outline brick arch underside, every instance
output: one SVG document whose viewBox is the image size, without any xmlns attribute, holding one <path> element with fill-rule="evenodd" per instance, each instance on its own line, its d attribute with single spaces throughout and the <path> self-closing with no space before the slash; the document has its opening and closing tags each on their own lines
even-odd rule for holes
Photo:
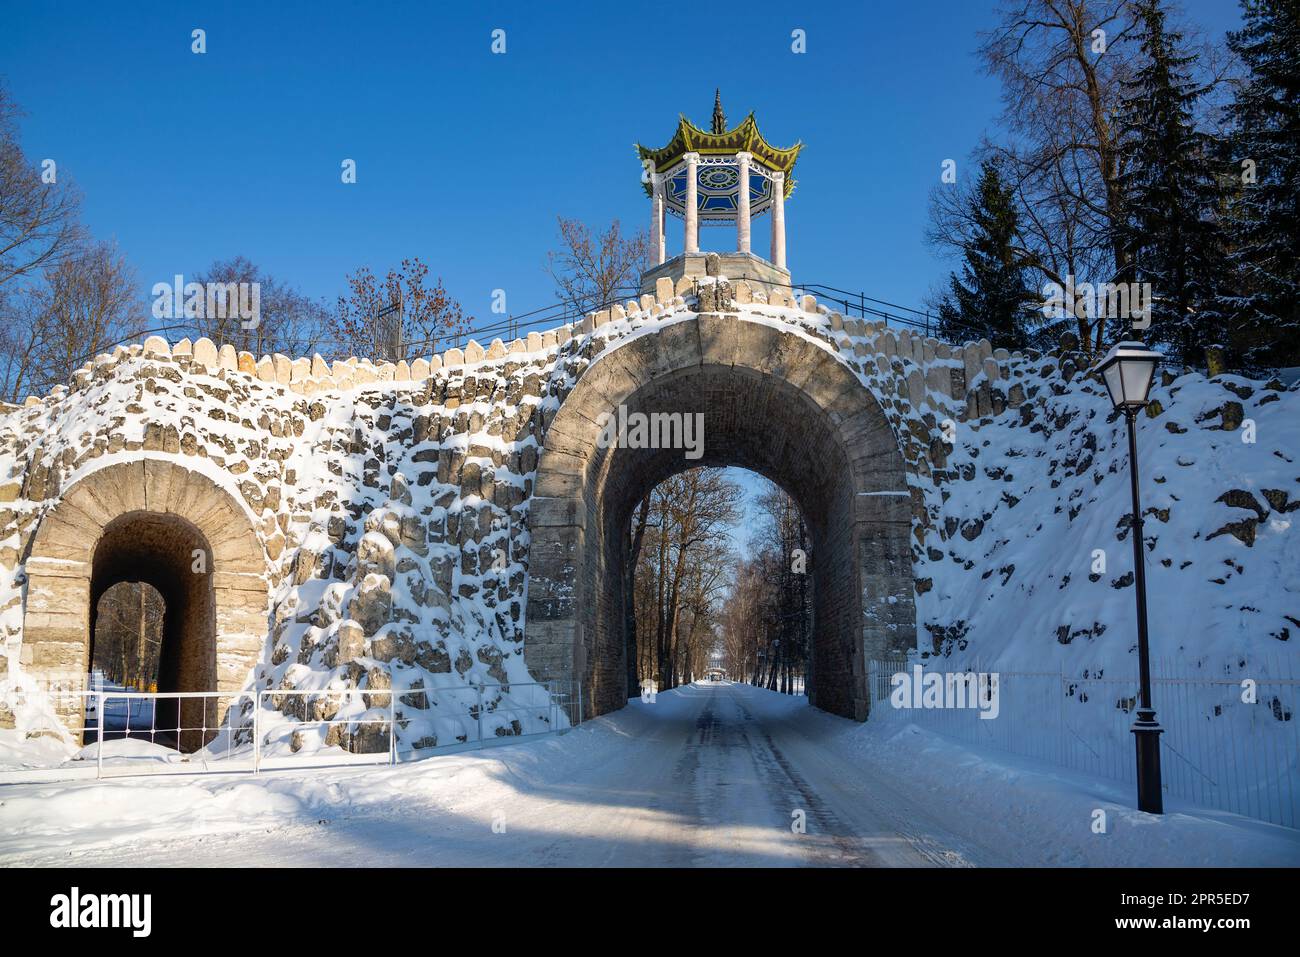
<svg viewBox="0 0 1300 957">
<path fill-rule="evenodd" d="M 636 503 L 664 478 L 693 466 L 739 466 L 762 474 L 785 488 L 799 504 L 812 534 L 814 616 L 812 704 L 828 711 L 863 721 L 870 707 L 866 661 L 915 645 L 914 583 L 910 545 L 910 503 L 901 451 L 878 403 L 847 368 L 824 350 L 797 335 L 731 317 L 703 315 L 628 342 L 598 359 L 583 374 L 548 429 L 530 508 L 531 545 L 525 645 L 526 662 L 535 679 L 579 680 L 589 716 L 621 708 L 628 698 L 623 597 L 624 556 L 621 544 Z M 630 412 L 704 413 L 704 456 L 687 461 L 682 450 L 599 448 L 599 415 L 622 406 Z"/>
<path fill-rule="evenodd" d="M 105 590 L 120 581 L 143 581 L 158 589 L 167 604 L 159 690 L 235 692 L 243 688 L 263 649 L 267 630 L 266 553 L 245 510 L 223 489 L 207 477 L 169 461 L 145 458 L 106 466 L 76 481 L 41 521 L 25 564 L 28 578 L 22 642 L 32 650 L 27 670 L 37 678 L 88 673 L 91 663 L 96 607 Z M 64 713 L 69 725 L 80 724 L 80 707 Z M 205 556 L 195 572 L 196 551 Z"/>
</svg>

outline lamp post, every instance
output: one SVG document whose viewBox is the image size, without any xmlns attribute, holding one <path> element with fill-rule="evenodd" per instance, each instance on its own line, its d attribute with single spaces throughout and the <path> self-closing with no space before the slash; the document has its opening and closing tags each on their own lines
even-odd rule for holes
<svg viewBox="0 0 1300 957">
<path fill-rule="evenodd" d="M 1151 699 L 1143 524 L 1140 502 L 1138 468 L 1134 421 L 1138 412 L 1146 406 L 1155 368 L 1162 357 L 1139 342 L 1128 341 L 1115 344 L 1095 370 L 1101 373 L 1114 407 L 1124 415 L 1127 422 L 1133 516 L 1134 571 L 1136 592 L 1140 681 L 1140 696 L 1136 719 L 1131 730 L 1135 737 L 1138 796 L 1138 808 L 1143 811 L 1158 814 L 1163 813 L 1161 783 L 1159 739 L 1162 729 L 1157 722 Z"/>
</svg>

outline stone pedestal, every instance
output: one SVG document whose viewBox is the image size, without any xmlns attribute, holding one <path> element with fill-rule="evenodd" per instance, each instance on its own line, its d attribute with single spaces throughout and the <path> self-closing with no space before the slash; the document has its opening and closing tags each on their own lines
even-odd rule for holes
<svg viewBox="0 0 1300 957">
<path fill-rule="evenodd" d="M 789 271 L 751 253 L 728 252 L 715 254 L 720 258 L 720 274 L 732 280 L 744 279 L 755 287 L 769 291 L 774 287 L 780 287 L 789 295 L 791 280 Z M 676 282 L 681 277 L 694 278 L 706 276 L 706 258 L 708 253 L 698 252 L 681 254 L 645 272 L 641 280 L 641 293 L 654 293 L 656 280 L 666 277 Z"/>
</svg>

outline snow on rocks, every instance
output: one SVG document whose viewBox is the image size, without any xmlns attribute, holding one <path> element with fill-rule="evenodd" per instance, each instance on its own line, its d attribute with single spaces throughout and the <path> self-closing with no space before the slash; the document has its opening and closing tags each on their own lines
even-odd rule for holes
<svg viewBox="0 0 1300 957">
<path fill-rule="evenodd" d="M 248 685 L 272 690 L 356 688 L 381 701 L 398 688 L 398 733 L 403 745 L 463 740 L 476 716 L 476 688 L 530 682 L 523 655 L 530 498 L 541 448 L 554 415 L 585 370 L 600 354 L 704 311 L 774 326 L 814 343 L 849 368 L 879 402 L 908 465 L 920 652 L 1049 667 L 1130 665 L 1133 641 L 1124 518 L 1128 500 L 1123 430 L 1073 342 L 1052 354 L 995 352 L 986 340 L 958 345 L 829 310 L 813 298 L 722 277 L 657 281 L 654 294 L 587 315 L 579 324 L 398 363 L 242 354 L 202 338 L 169 346 L 157 338 L 95 358 L 63 390 L 0 411 L 0 689 L 22 683 L 25 559 L 34 532 L 78 478 L 119 457 L 159 456 L 208 475 L 245 507 L 267 557 L 267 643 Z M 1290 515 L 1300 501 L 1294 462 L 1300 451 L 1295 395 L 1276 384 L 1190 374 L 1162 380 L 1140 436 L 1157 653 L 1221 659 L 1294 650 L 1300 625 L 1295 569 L 1300 567 Z M 373 724 L 344 727 L 329 742 L 356 749 L 374 745 Z M 434 713 L 429 690 L 468 692 L 454 714 Z M 487 734 L 528 732 L 493 714 Z M 295 734 L 297 748 L 324 746 L 327 735 Z M 285 696 L 280 708 L 306 714 L 306 696 Z M 1098 548 L 1108 559 L 1105 573 L 1090 571 Z"/>
</svg>

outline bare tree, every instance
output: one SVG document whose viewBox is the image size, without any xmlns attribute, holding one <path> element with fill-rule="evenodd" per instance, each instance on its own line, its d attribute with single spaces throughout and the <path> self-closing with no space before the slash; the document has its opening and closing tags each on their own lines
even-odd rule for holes
<svg viewBox="0 0 1300 957">
<path fill-rule="evenodd" d="M 647 493 L 643 498 L 629 527 L 625 549 L 624 582 L 624 600 L 626 643 L 626 664 L 629 697 L 635 697 L 639 692 L 639 680 L 636 599 L 637 570 L 645 535 L 649 522 L 651 496 Z"/>
<path fill-rule="evenodd" d="M 97 604 L 93 638 L 93 668 L 104 673 L 109 680 L 124 686 L 147 690 L 157 682 L 165 612 L 165 603 L 160 593 L 147 583 L 123 581 L 107 589 Z"/>
<path fill-rule="evenodd" d="M 53 266 L 77 247 L 84 235 L 78 221 L 80 198 L 76 191 L 56 169 L 39 169 L 31 164 L 18 143 L 17 120 L 21 113 L 6 87 L 0 82 L 0 286 Z"/>
<path fill-rule="evenodd" d="M 395 362 L 435 351 L 438 338 L 460 335 L 467 331 L 472 318 L 465 315 L 460 304 L 449 295 L 439 278 L 431 287 L 428 283 L 429 268 L 418 258 L 403 260 L 399 268 L 390 269 L 383 279 L 377 277 L 365 265 L 347 277 L 350 295 L 339 297 L 337 311 L 332 321 L 333 331 L 343 346 L 358 355 L 385 359 Z"/>
<path fill-rule="evenodd" d="M 725 666 L 728 673 L 743 681 L 758 684 L 761 678 L 759 653 L 766 649 L 770 583 L 766 577 L 769 571 L 761 560 L 755 558 L 739 559 L 734 568 L 730 594 L 721 616 L 721 629 Z"/>
<path fill-rule="evenodd" d="M 666 674 L 669 688 L 679 683 L 678 658 L 676 652 L 679 622 L 689 581 L 688 572 L 691 561 L 720 562 L 715 547 L 739 518 L 740 489 L 720 469 L 691 469 L 671 478 L 661 485 L 665 522 L 664 529 L 670 537 L 666 564 L 661 568 L 664 585 L 656 634 L 661 681 Z M 700 555 L 711 548 L 712 556 Z"/>
<path fill-rule="evenodd" d="M 1043 283 L 1110 282 L 1124 270 L 1126 253 L 1120 235 L 1124 212 L 1120 182 L 1123 160 L 1116 123 L 1122 82 L 1131 72 L 1135 53 L 1128 0 L 1016 0 L 1000 9 L 998 26 L 984 35 L 980 53 L 989 72 L 1002 82 L 1004 143 L 986 140 L 980 153 L 995 160 L 1014 192 L 1020 211 L 1018 255 Z M 962 190 L 940 186 L 932 198 L 933 240 L 942 245 L 963 248 L 970 240 L 969 204 Z M 1080 310 L 1071 316 L 1060 316 L 1049 333 L 1065 325 L 1074 327 L 1086 349 L 1102 347 L 1105 323 Z"/>
<path fill-rule="evenodd" d="M 675 674 L 681 683 L 690 683 L 706 669 L 709 651 L 713 647 L 719 604 L 729 583 L 728 578 L 734 556 L 729 542 L 721 535 L 702 543 L 691 564 L 687 566 L 680 588 L 681 613 L 673 650 Z"/>
<path fill-rule="evenodd" d="M 40 289 L 44 272 L 51 269 L 77 250 L 86 236 L 78 220 L 80 196 L 55 167 L 36 166 L 28 160 L 18 141 L 18 119 L 22 114 L 6 86 L 0 81 L 0 366 L 2 395 L 13 401 L 39 384 L 44 376 L 39 369 L 43 333 L 35 327 L 45 311 Z"/>
<path fill-rule="evenodd" d="M 651 495 L 635 587 L 636 634 L 641 678 L 653 678 L 660 689 L 672 688 L 700 668 L 700 658 L 710 644 L 716 605 L 726 580 L 724 572 L 732 563 L 729 542 L 729 530 L 739 518 L 740 488 L 719 469 L 699 468 L 677 474 L 658 485 Z"/>
<path fill-rule="evenodd" d="M 757 500 L 761 517 L 757 541 L 760 551 L 758 562 L 767 570 L 763 580 L 767 590 L 762 602 L 772 615 L 767 652 L 769 670 L 767 686 L 787 694 L 795 692 L 795 677 L 805 675 L 810 657 L 809 639 L 812 622 L 810 579 L 811 571 L 809 534 L 797 502 L 783 489 L 772 482 Z"/>
<path fill-rule="evenodd" d="M 805 693 L 810 686 L 810 644 L 812 620 L 811 548 L 808 531 L 796 500 L 772 482 L 757 497 L 755 514 L 746 518 L 755 531 L 749 538 L 748 554 L 736 560 L 729 585 L 729 593 L 719 617 L 719 630 L 727 671 L 741 680 L 788 694 Z M 808 679 L 801 689 L 798 678 Z"/>
<path fill-rule="evenodd" d="M 625 236 L 617 219 L 603 233 L 596 233 L 580 221 L 558 217 L 561 248 L 548 254 L 548 268 L 555 282 L 559 297 L 576 311 L 582 313 L 602 308 L 619 298 L 620 294 L 632 295 L 639 286 L 640 276 L 649 267 L 650 247 L 648 232 L 644 229 Z"/>
<path fill-rule="evenodd" d="M 73 373 L 93 356 L 117 343 L 140 307 L 134 271 L 113 243 L 100 243 L 84 247 L 45 270 L 40 283 L 26 283 L 10 300 L 8 393 L 12 402 L 23 392 L 38 392 L 71 380 Z"/>
<path fill-rule="evenodd" d="M 6 401 L 17 402 L 44 378 L 37 369 L 38 360 L 37 353 L 40 342 L 39 324 L 42 306 L 38 288 L 32 281 L 0 287 L 0 363 L 0 380 L 3 384 L 3 391 L 0 395 Z"/>
<path fill-rule="evenodd" d="M 218 346 L 229 344 L 239 351 L 246 351 L 258 356 L 279 352 L 288 355 L 305 355 L 317 350 L 329 332 L 330 314 L 328 306 L 322 301 L 312 299 L 287 284 L 278 281 L 244 256 L 237 256 L 231 259 L 214 261 L 207 270 L 194 277 L 194 281 L 225 293 L 226 307 L 216 315 L 209 315 L 205 309 L 203 316 L 191 319 L 195 336 L 206 336 Z M 234 306 L 240 284 L 256 288 L 257 315 L 251 320 L 245 320 Z"/>
</svg>

